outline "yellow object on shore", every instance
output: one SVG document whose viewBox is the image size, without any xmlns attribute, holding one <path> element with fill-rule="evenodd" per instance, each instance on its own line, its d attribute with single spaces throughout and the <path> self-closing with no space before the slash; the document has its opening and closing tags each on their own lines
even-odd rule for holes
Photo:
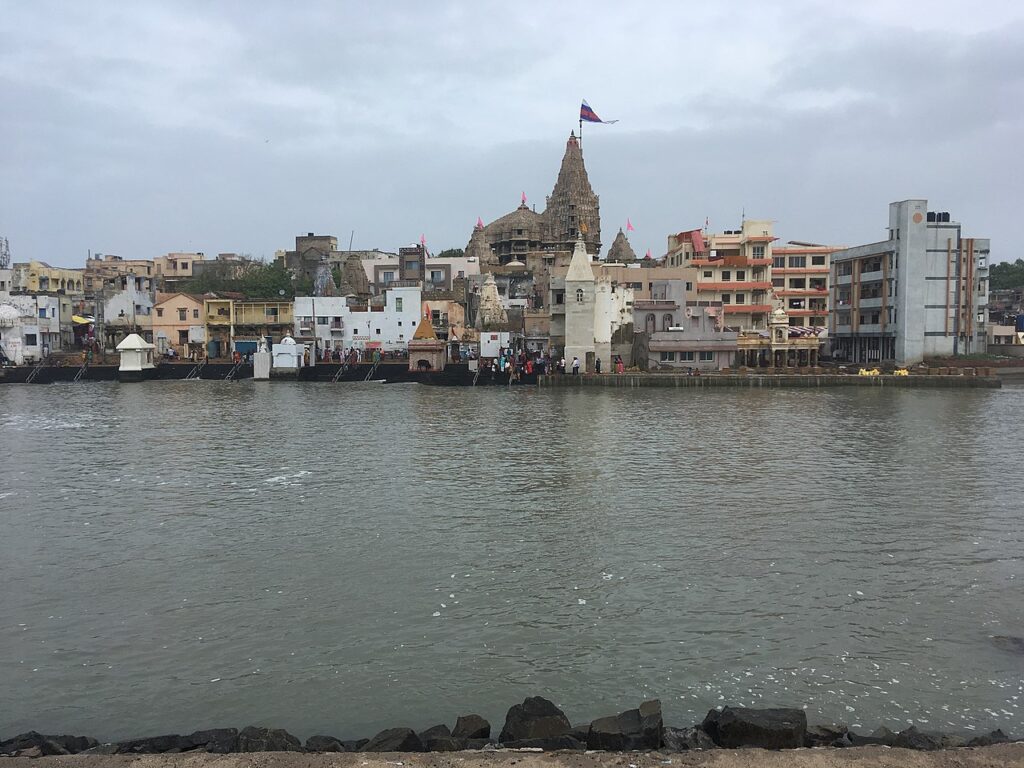
<svg viewBox="0 0 1024 768">
<path fill-rule="evenodd" d="M 895 376 L 908 376 L 910 372 L 906 369 L 897 369 L 893 372 Z"/>
<path fill-rule="evenodd" d="M 870 369 L 861 368 L 859 371 L 859 375 L 864 376 L 877 376 L 881 374 L 878 368 Z"/>
</svg>

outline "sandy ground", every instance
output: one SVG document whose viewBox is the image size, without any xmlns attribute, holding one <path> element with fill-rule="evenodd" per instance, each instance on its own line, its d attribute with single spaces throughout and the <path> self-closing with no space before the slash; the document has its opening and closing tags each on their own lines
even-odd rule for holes
<svg viewBox="0 0 1024 768">
<path fill-rule="evenodd" d="M 1005 766 L 1024 766 L 1024 742 L 980 748 L 967 748 L 934 752 L 923 752 L 877 747 L 838 749 L 809 749 L 774 752 L 757 749 L 725 750 L 685 753 L 541 753 L 516 751 L 437 753 L 372 753 L 306 754 L 284 752 L 217 755 L 200 753 L 127 756 L 78 755 L 37 758 L 0 758 L 0 768 L 170 768 L 512 768 L 652 768 L 698 766 L 713 768 L 922 768 L 993 768 Z"/>
</svg>

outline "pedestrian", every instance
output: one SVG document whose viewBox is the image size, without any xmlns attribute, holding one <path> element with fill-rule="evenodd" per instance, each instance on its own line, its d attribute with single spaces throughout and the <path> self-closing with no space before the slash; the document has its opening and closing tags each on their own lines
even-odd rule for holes
<svg viewBox="0 0 1024 768">
<path fill-rule="evenodd" d="M 580 362 L 578 357 L 574 357 L 571 364 L 572 370 L 572 375 L 578 375 L 580 368 Z"/>
<path fill-rule="evenodd" d="M 600 375 L 601 371 L 601 360 L 598 356 L 595 359 L 595 373 Z"/>
<path fill-rule="evenodd" d="M 566 362 L 564 356 L 560 358 L 557 368 L 560 374 L 564 375 L 566 371 Z"/>
</svg>

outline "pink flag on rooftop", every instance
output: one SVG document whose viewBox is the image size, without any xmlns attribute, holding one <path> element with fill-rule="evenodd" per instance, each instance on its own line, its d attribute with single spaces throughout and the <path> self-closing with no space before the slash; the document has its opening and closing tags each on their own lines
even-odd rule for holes
<svg viewBox="0 0 1024 768">
<path fill-rule="evenodd" d="M 629 218 L 627 218 L 627 225 L 626 230 L 627 232 L 632 231 L 634 231 L 634 228 Z"/>
<path fill-rule="evenodd" d="M 522 204 L 526 205 L 527 199 L 525 193 L 525 191 L 523 191 L 521 195 L 521 200 Z"/>
<path fill-rule="evenodd" d="M 426 245 L 425 234 L 421 234 L 420 242 L 421 246 L 425 246 Z"/>
<path fill-rule="evenodd" d="M 481 217 L 478 217 L 477 224 L 476 223 L 477 228 L 484 228 L 484 225 Z"/>
</svg>

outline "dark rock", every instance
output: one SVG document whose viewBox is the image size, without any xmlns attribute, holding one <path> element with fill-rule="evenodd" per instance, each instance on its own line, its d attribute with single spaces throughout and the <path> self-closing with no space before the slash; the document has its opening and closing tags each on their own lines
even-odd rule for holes
<svg viewBox="0 0 1024 768">
<path fill-rule="evenodd" d="M 344 746 L 340 740 L 334 737 L 323 735 L 315 735 L 308 738 L 304 746 L 306 751 L 313 752 L 345 752 L 346 750 Z"/>
<path fill-rule="evenodd" d="M 202 750 L 210 753 L 225 754 L 233 752 L 237 750 L 239 731 L 234 728 L 223 728 L 221 729 L 208 729 L 194 732 L 183 738 L 189 743 L 185 750 Z"/>
<path fill-rule="evenodd" d="M 447 752 L 460 751 L 465 748 L 465 741 L 451 736 L 434 736 L 422 742 L 427 752 Z"/>
<path fill-rule="evenodd" d="M 996 744 L 1008 743 L 1010 739 L 1001 729 L 997 729 L 988 734 L 976 737 L 967 742 L 966 746 L 970 747 L 989 746 Z"/>
<path fill-rule="evenodd" d="M 34 749 L 39 749 L 40 755 L 64 755 L 72 753 L 65 748 L 59 739 L 75 737 L 64 737 L 44 735 L 34 731 L 30 731 L 16 736 L 0 743 L 0 754 L 22 753 Z"/>
<path fill-rule="evenodd" d="M 12 754 L 17 757 L 35 758 L 42 757 L 44 754 L 43 750 L 38 746 L 34 746 L 19 750 L 18 750 Z"/>
<path fill-rule="evenodd" d="M 445 725 L 435 725 L 417 734 L 421 742 L 425 745 L 428 740 L 435 738 L 448 737 L 452 736 L 450 729 Z"/>
<path fill-rule="evenodd" d="M 283 729 L 278 729 L 248 726 L 239 733 L 237 739 L 237 751 L 245 753 L 250 752 L 293 751 L 302 752 L 302 746 L 298 739 Z"/>
<path fill-rule="evenodd" d="M 898 733 L 894 739 L 893 746 L 908 749 L 929 751 L 942 749 L 942 741 L 941 736 L 937 736 L 933 734 L 929 734 L 919 731 L 914 725 Z"/>
<path fill-rule="evenodd" d="M 804 739 L 804 747 L 810 747 L 829 746 L 835 741 L 843 738 L 848 732 L 848 727 L 844 725 L 814 725 L 807 728 Z"/>
<path fill-rule="evenodd" d="M 845 748 L 854 746 L 849 733 L 844 733 L 841 737 L 836 739 L 828 745 L 835 748 Z"/>
<path fill-rule="evenodd" d="M 451 733 L 452 737 L 463 739 L 489 739 L 491 728 L 490 722 L 475 713 L 458 717 L 455 727 Z"/>
<path fill-rule="evenodd" d="M 588 748 L 613 751 L 655 749 L 660 748 L 663 724 L 660 700 L 645 701 L 638 709 L 628 710 L 616 716 L 601 718 L 592 722 L 586 740 Z"/>
<path fill-rule="evenodd" d="M 893 746 L 897 735 L 883 725 L 877 729 L 869 736 L 864 736 L 851 732 L 848 734 L 851 742 L 855 746 L 868 746 L 872 745 L 889 746 Z"/>
<path fill-rule="evenodd" d="M 700 727 L 721 747 L 732 748 L 749 746 L 776 749 L 798 748 L 803 746 L 806 729 L 806 716 L 803 710 L 782 708 L 770 709 L 756 709 L 740 707 L 727 707 L 721 711 L 711 710 Z"/>
<path fill-rule="evenodd" d="M 1024 654 L 1024 638 L 1016 636 L 994 636 L 990 638 L 992 642 L 998 649 L 1017 654 Z"/>
<path fill-rule="evenodd" d="M 75 736 L 69 735 L 54 735 L 47 738 L 63 747 L 69 754 L 75 754 L 99 745 L 97 740 L 90 737 Z"/>
<path fill-rule="evenodd" d="M 490 746 L 494 746 L 494 742 L 489 738 L 480 738 L 478 739 L 466 739 L 464 748 L 471 750 L 480 750 Z"/>
<path fill-rule="evenodd" d="M 567 734 L 573 738 L 585 743 L 587 739 L 590 729 L 590 724 L 585 724 L 583 725 L 573 726 Z"/>
<path fill-rule="evenodd" d="M 662 733 L 662 742 L 666 750 L 675 752 L 716 749 L 717 745 L 711 737 L 699 727 L 680 728 L 664 727 Z"/>
<path fill-rule="evenodd" d="M 408 728 L 391 728 L 378 733 L 363 746 L 360 751 L 365 752 L 424 752 L 424 746 L 415 732 Z"/>
<path fill-rule="evenodd" d="M 118 744 L 108 743 L 106 744 L 99 744 L 86 750 L 84 750 L 79 754 L 92 755 L 112 755 L 118 753 Z"/>
<path fill-rule="evenodd" d="M 357 740 L 344 740 L 341 742 L 347 752 L 358 752 L 368 743 L 369 739 L 359 739 Z"/>
<path fill-rule="evenodd" d="M 499 737 L 501 743 L 534 739 L 546 739 L 567 734 L 572 727 L 563 712 L 550 701 L 541 697 L 529 697 L 522 704 L 514 705 L 508 710 L 505 723 Z"/>
<path fill-rule="evenodd" d="M 502 746 L 511 749 L 541 749 L 545 751 L 566 750 L 583 750 L 587 749 L 587 744 L 567 735 L 515 740 L 502 742 Z"/>
<path fill-rule="evenodd" d="M 153 754 L 169 752 L 174 749 L 181 752 L 184 744 L 188 744 L 187 738 L 176 734 L 172 734 L 131 740 L 118 743 L 118 754 Z M 190 744 L 184 748 L 192 748 Z"/>
</svg>

